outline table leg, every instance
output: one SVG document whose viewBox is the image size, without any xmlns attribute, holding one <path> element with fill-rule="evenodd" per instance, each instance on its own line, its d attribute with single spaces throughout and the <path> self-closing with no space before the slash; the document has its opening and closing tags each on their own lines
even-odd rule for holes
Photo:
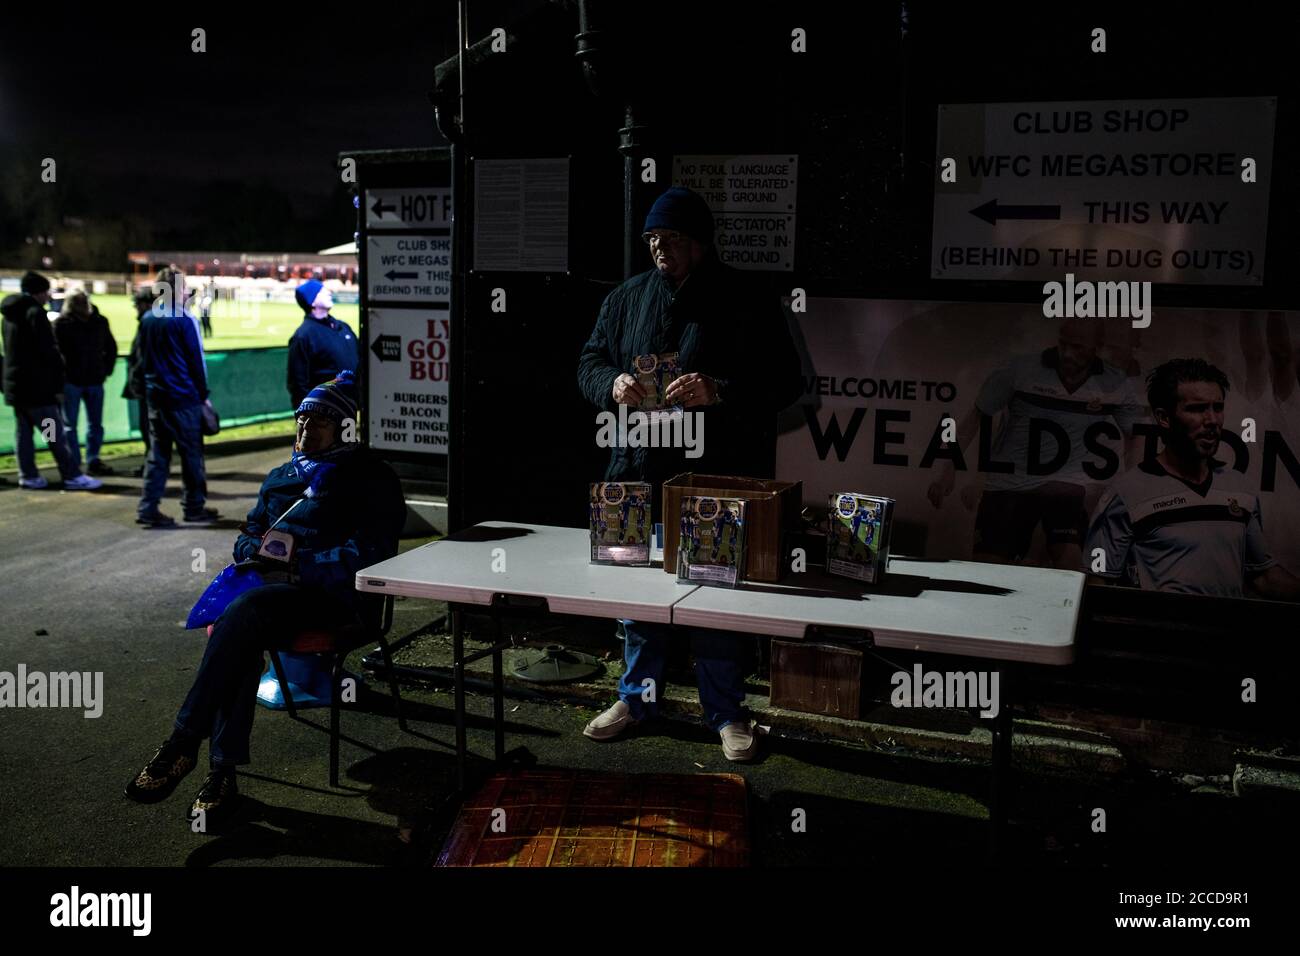
<svg viewBox="0 0 1300 956">
<path fill-rule="evenodd" d="M 504 759 L 505 752 L 504 729 L 504 687 L 502 647 L 503 643 L 502 628 L 499 613 L 494 616 L 495 632 L 495 641 L 492 654 L 493 674 L 494 712 L 495 758 L 498 762 Z"/>
<path fill-rule="evenodd" d="M 459 793 L 464 794 L 466 785 L 466 757 L 467 753 L 466 730 L 464 656 L 463 614 L 454 605 L 450 607 L 452 619 L 453 649 L 454 702 L 455 721 L 457 789 Z"/>
<path fill-rule="evenodd" d="M 993 718 L 992 739 L 992 773 L 990 803 L 991 851 L 994 859 L 1000 859 L 1005 849 L 1006 826 L 1011 802 L 1011 790 L 1013 785 L 1011 760 L 1012 752 L 1012 713 L 1010 687 L 1010 667 L 1001 668 L 999 679 L 999 702 L 997 715 Z"/>
</svg>

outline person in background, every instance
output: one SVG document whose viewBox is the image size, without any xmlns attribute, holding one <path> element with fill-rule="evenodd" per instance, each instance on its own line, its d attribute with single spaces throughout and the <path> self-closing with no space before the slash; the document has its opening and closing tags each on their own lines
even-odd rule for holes
<svg viewBox="0 0 1300 956">
<path fill-rule="evenodd" d="M 305 313 L 303 321 L 290 339 L 288 352 L 287 385 L 292 407 L 296 408 L 310 389 L 337 376 L 340 370 L 358 368 L 362 358 L 359 341 L 347 325 L 331 317 L 329 313 L 334 304 L 330 293 L 319 281 L 309 280 L 296 290 L 296 300 Z"/>
<path fill-rule="evenodd" d="M 1281 566 L 1270 552 L 1259 495 L 1242 474 L 1216 457 L 1224 432 L 1226 394 L 1231 384 L 1223 371 L 1201 358 L 1176 358 L 1159 365 L 1148 377 L 1148 401 L 1161 434 L 1162 448 L 1153 460 L 1144 461 L 1112 484 L 1092 515 L 1082 569 L 1091 572 L 1099 582 L 1113 584 L 1127 582 L 1143 589 L 1237 598 L 1245 596 L 1248 583 L 1261 598 L 1300 602 L 1300 579 Z"/>
<path fill-rule="evenodd" d="M 202 337 L 207 338 L 211 337 L 213 333 L 211 321 L 211 314 L 216 293 L 215 285 L 210 281 L 200 293 L 198 305 L 200 314 Z"/>
<path fill-rule="evenodd" d="M 149 456 L 151 440 L 149 427 L 145 384 L 139 354 L 139 327 L 137 327 L 127 359 L 127 374 L 122 393 L 124 399 L 136 401 L 138 422 L 144 447 L 146 462 Z M 147 288 L 142 288 L 133 295 L 133 302 L 137 315 L 138 326 L 149 312 L 153 302 L 152 292 Z M 146 468 L 142 465 L 134 471 L 134 477 L 142 477 Z"/>
<path fill-rule="evenodd" d="M 1088 475 L 1086 463 L 1091 456 L 1086 437 L 1098 424 L 1111 428 L 1123 452 L 1125 468 L 1134 466 L 1141 457 L 1141 439 L 1135 436 L 1134 427 L 1147 416 L 1137 381 L 1124 370 L 1103 361 L 1104 325 L 1096 320 L 1076 317 L 1059 322 L 1052 345 L 1039 351 L 1013 355 L 987 376 L 974 402 L 956 425 L 956 447 L 970 452 L 979 434 L 983 417 L 1002 416 L 990 458 L 1011 463 L 1006 472 L 988 473 L 976 512 L 972 559 L 984 563 L 1021 564 L 1028 560 L 1037 528 L 1041 526 L 1052 567 L 1073 571 L 1079 566 L 1088 522 L 1088 503 L 1097 501 L 1102 488 Z M 1051 425 L 1064 439 L 1063 459 L 1050 471 L 1033 467 L 1039 441 L 1036 430 Z M 956 487 L 956 465 L 951 457 L 942 462 L 926 493 L 931 504 L 938 509 Z M 1049 431 L 1048 449 L 1056 448 L 1056 440 Z"/>
<path fill-rule="evenodd" d="M 400 484 L 392 468 L 357 442 L 344 442 L 345 422 L 357 416 L 357 394 L 350 369 L 311 391 L 297 409 L 297 433 L 291 460 L 269 471 L 232 551 L 236 562 L 255 561 L 263 583 L 236 596 L 215 621 L 193 684 L 177 715 L 170 737 L 126 787 L 126 797 L 145 804 L 163 801 L 197 764 L 200 743 L 209 737 L 209 773 L 188 811 L 193 820 L 201 810 L 208 825 L 220 827 L 237 801 L 236 766 L 250 762 L 249 746 L 264 648 L 283 646 L 301 631 L 378 626 L 383 598 L 358 593 L 354 587 L 356 571 L 395 555 L 407 511 Z M 271 526 L 275 532 L 292 536 L 293 546 L 287 563 L 258 557 Z"/>
<path fill-rule="evenodd" d="M 138 333 L 140 362 L 145 382 L 152 440 L 136 522 L 154 528 L 175 526 L 175 520 L 158 509 L 167 483 L 173 443 L 180 451 L 184 491 L 182 502 L 185 522 L 208 523 L 218 518 L 217 510 L 206 508 L 206 486 L 202 430 L 202 407 L 209 402 L 204 360 L 196 319 L 183 307 L 187 299 L 184 274 L 170 267 L 161 270 L 154 285 L 155 306 L 142 318 Z"/>
<path fill-rule="evenodd" d="M 103 485 L 98 479 L 82 474 L 75 452 L 75 441 L 64 422 L 64 367 L 45 307 L 50 298 L 50 283 L 45 277 L 30 271 L 21 278 L 20 294 L 7 296 L 0 305 L 5 360 L 3 379 L 4 400 L 14 409 L 16 451 L 20 473 L 19 486 L 30 489 L 48 488 L 48 482 L 37 470 L 32 430 L 40 430 L 56 460 L 65 490 L 95 490 Z"/>
<path fill-rule="evenodd" d="M 113 469 L 102 462 L 99 457 L 103 442 L 104 381 L 111 374 L 116 363 L 117 344 L 106 320 L 90 302 L 84 291 L 77 291 L 66 297 L 61 315 L 53 323 L 54 335 L 65 366 L 64 410 L 74 456 L 79 467 L 82 461 L 77 436 L 80 407 L 84 401 L 87 415 L 86 459 L 88 472 L 93 475 L 113 474 Z"/>
</svg>

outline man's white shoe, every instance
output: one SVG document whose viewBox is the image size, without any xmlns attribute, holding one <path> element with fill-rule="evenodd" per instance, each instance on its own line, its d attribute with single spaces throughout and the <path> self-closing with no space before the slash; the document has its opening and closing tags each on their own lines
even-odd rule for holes
<svg viewBox="0 0 1300 956">
<path fill-rule="evenodd" d="M 610 740 L 619 736 L 628 729 L 636 725 L 640 722 L 633 718 L 627 704 L 620 700 L 588 723 L 583 732 L 585 736 L 595 740 Z"/>
<path fill-rule="evenodd" d="M 38 476 L 34 478 L 20 478 L 19 485 L 23 488 L 38 490 L 48 488 L 48 481 L 42 476 Z"/>
<path fill-rule="evenodd" d="M 63 484 L 64 490 L 94 490 L 102 487 L 103 482 L 90 476 L 84 474 L 73 479 L 65 480 Z"/>
<path fill-rule="evenodd" d="M 724 755 L 729 761 L 746 761 L 751 759 L 757 754 L 757 738 L 750 721 L 729 723 L 720 730 L 720 734 Z"/>
</svg>

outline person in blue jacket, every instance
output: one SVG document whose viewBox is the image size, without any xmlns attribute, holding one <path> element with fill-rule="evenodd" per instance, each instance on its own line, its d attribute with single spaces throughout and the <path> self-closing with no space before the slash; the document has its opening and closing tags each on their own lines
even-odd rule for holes
<svg viewBox="0 0 1300 956">
<path fill-rule="evenodd" d="M 150 804 L 165 799 L 195 766 L 201 740 L 208 736 L 210 772 L 189 810 L 191 820 L 202 810 L 209 826 L 219 825 L 237 799 L 236 766 L 249 763 L 249 744 L 264 648 L 285 646 L 300 632 L 377 625 L 382 609 L 382 596 L 358 594 L 353 587 L 356 571 L 396 555 L 406 508 L 399 481 L 390 467 L 358 443 L 344 441 L 347 421 L 356 422 L 357 398 L 351 369 L 311 391 L 298 407 L 296 442 L 291 460 L 268 473 L 232 551 L 237 562 L 254 560 L 264 583 L 236 596 L 216 620 L 193 685 L 176 718 L 172 735 L 126 787 L 127 797 Z M 293 538 L 288 561 L 258 558 L 270 531 L 279 552 L 280 532 Z"/>
<path fill-rule="evenodd" d="M 347 325 L 331 317 L 329 313 L 334 304 L 331 294 L 319 281 L 310 280 L 296 289 L 295 298 L 305 313 L 303 321 L 290 339 L 288 350 L 287 385 L 291 398 L 291 407 L 297 408 L 303 398 L 313 387 L 336 376 L 341 370 L 358 368 L 362 357 L 358 339 Z"/>
<path fill-rule="evenodd" d="M 181 456 L 183 489 L 182 506 L 186 522 L 210 523 L 218 517 L 217 510 L 205 508 L 207 494 L 202 432 L 203 405 L 210 404 L 205 361 L 195 319 L 185 308 L 187 296 L 184 275 L 174 268 L 163 268 L 154 284 L 156 306 L 142 318 L 138 330 L 138 357 L 146 389 L 146 400 L 150 421 L 151 443 L 136 522 L 156 529 L 175 525 L 175 520 L 161 512 L 159 506 L 167 484 L 173 443 Z"/>
</svg>

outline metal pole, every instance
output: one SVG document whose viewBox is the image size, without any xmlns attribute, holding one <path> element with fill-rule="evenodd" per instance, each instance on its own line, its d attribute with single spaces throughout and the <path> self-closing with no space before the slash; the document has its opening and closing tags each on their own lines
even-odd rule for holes
<svg viewBox="0 0 1300 956">
<path fill-rule="evenodd" d="M 1007 824 L 1011 809 L 1013 781 L 1012 758 L 1013 725 L 1011 704 L 1012 698 L 1012 667 L 1008 665 L 1000 669 L 1000 697 L 998 713 L 994 718 L 991 745 L 991 765 L 990 823 L 991 853 L 994 862 L 1002 861 L 1006 854 Z"/>
<path fill-rule="evenodd" d="M 453 605 L 450 609 L 452 614 L 453 636 L 454 705 L 455 715 L 456 760 L 457 790 L 462 796 L 465 792 L 466 782 L 466 758 L 467 754 L 466 731 L 464 654 L 464 643 L 462 613 Z"/>
<path fill-rule="evenodd" d="M 459 74 L 458 113 L 462 134 L 465 128 L 465 53 L 468 46 L 467 0 L 458 0 L 458 70 Z"/>
<path fill-rule="evenodd" d="M 503 642 L 500 612 L 494 609 L 494 619 L 495 641 L 492 651 L 493 681 L 494 747 L 495 760 L 499 762 L 504 759 L 505 753 L 504 730 L 504 690 L 502 646 Z"/>
</svg>

